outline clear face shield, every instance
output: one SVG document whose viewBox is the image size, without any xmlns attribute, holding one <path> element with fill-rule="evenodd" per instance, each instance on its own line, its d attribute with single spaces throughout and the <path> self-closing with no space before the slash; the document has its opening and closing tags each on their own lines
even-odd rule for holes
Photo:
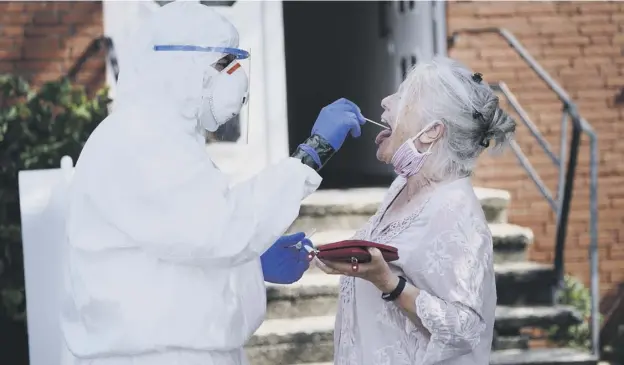
<svg viewBox="0 0 624 365">
<path fill-rule="evenodd" d="M 250 79 L 249 77 L 251 68 L 250 53 L 243 49 L 227 47 L 207 47 L 188 45 L 155 45 L 154 51 L 183 52 L 206 52 L 222 54 L 217 60 L 210 65 L 216 72 L 203 86 L 202 95 L 203 100 L 199 118 L 200 129 L 205 132 L 206 142 L 210 144 L 214 143 L 247 144 L 248 140 L 249 100 Z"/>
</svg>

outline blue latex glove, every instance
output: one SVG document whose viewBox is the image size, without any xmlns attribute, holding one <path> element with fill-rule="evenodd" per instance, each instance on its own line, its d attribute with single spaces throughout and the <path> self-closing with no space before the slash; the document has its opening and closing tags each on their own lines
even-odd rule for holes
<svg viewBox="0 0 624 365">
<path fill-rule="evenodd" d="M 309 266 L 308 253 L 303 246 L 308 246 L 312 247 L 312 243 L 308 239 L 304 239 L 306 233 L 301 232 L 291 235 L 283 236 L 274 243 L 261 257 L 261 264 L 265 282 L 280 284 L 290 284 L 298 281 Z M 295 247 L 290 247 L 302 241 L 302 246 L 299 250 Z"/>
<path fill-rule="evenodd" d="M 361 135 L 361 130 L 360 126 L 364 124 L 365 120 L 358 106 L 349 100 L 342 98 L 327 106 L 322 109 L 312 129 L 312 134 L 316 134 L 326 139 L 329 143 L 336 151 L 340 149 L 346 138 L 349 133 L 356 138 Z"/>
</svg>

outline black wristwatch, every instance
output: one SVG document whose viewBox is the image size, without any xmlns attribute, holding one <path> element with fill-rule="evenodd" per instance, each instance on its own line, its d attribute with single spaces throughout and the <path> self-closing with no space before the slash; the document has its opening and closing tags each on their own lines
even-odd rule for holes
<svg viewBox="0 0 624 365">
<path fill-rule="evenodd" d="M 397 299 L 401 294 L 405 288 L 406 284 L 406 280 L 403 276 L 398 276 L 399 280 L 399 282 L 397 286 L 392 292 L 388 293 L 383 293 L 381 297 L 382 297 L 383 300 L 388 301 L 393 301 Z"/>
</svg>

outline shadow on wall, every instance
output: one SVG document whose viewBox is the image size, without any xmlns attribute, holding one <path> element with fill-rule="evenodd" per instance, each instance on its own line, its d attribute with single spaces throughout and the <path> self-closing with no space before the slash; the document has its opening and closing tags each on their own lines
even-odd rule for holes
<svg viewBox="0 0 624 365">
<path fill-rule="evenodd" d="M 40 2 L 11 4 L 17 7 L 11 10 L 16 12 L 14 23 L 15 34 L 13 38 L 17 57 L 14 61 L 14 72 L 25 77 L 35 85 L 54 80 L 66 75 L 76 61 L 94 39 L 103 34 L 102 2 L 66 2 Z M 106 71 L 106 64 L 103 54 L 99 54 L 86 62 L 74 82 L 84 86 L 90 94 L 105 85 Z M 20 33 L 19 21 L 22 25 Z"/>
</svg>

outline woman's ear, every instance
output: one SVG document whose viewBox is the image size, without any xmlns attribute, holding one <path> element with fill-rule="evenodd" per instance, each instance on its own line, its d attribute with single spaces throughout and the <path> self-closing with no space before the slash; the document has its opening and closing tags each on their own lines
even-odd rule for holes
<svg viewBox="0 0 624 365">
<path fill-rule="evenodd" d="M 437 140 L 441 139 L 445 130 L 444 123 L 438 122 L 433 125 L 424 133 L 419 138 L 420 142 L 424 144 L 428 144 L 432 143 Z"/>
</svg>

